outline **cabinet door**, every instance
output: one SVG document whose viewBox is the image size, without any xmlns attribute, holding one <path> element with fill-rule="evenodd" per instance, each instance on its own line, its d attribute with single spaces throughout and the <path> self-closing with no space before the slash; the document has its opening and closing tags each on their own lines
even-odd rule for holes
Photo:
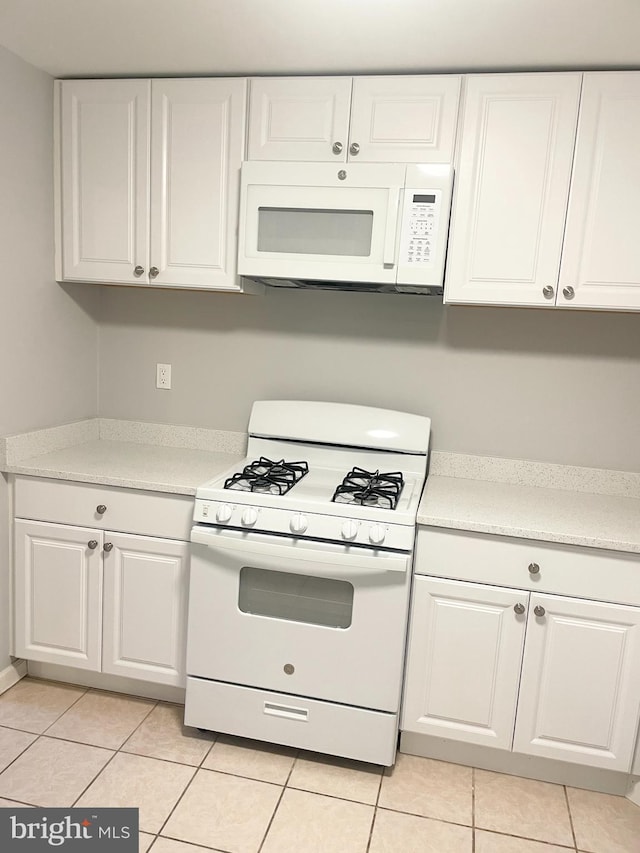
<svg viewBox="0 0 640 853">
<path fill-rule="evenodd" d="M 164 684 L 184 686 L 186 682 L 185 660 L 186 650 L 186 617 L 189 551 L 189 543 L 105 532 L 105 540 L 114 547 L 105 552 L 104 629 L 103 672 Z"/>
<path fill-rule="evenodd" d="M 415 577 L 401 729 L 409 731 L 510 750 L 512 740 L 525 629 L 528 594 L 516 590 L 420 577 Z M 523 613 L 519 614 L 513 608 L 523 605 Z"/>
<path fill-rule="evenodd" d="M 349 150 L 349 159 L 374 162 L 452 163 L 461 83 L 461 77 L 456 75 L 355 77 L 353 81 Z"/>
<path fill-rule="evenodd" d="M 640 253 L 637 248 L 640 230 L 640 72 L 585 73 L 574 167 L 560 277 L 558 304 L 564 307 L 608 308 L 640 310 Z"/>
<path fill-rule="evenodd" d="M 535 74 L 483 75 L 467 77 L 459 161 L 457 165 L 445 292 L 445 302 L 535 306 L 554 304 L 558 278 L 576 128 L 581 74 Z"/>
<path fill-rule="evenodd" d="M 60 114 L 60 136 L 61 270 L 59 274 L 65 280 L 116 282 L 132 284 L 147 281 L 149 188 L 149 110 L 150 82 L 143 80 L 72 80 L 59 82 Z M 145 271 L 139 275 L 134 272 L 136 266 Z"/>
<path fill-rule="evenodd" d="M 95 671 L 100 671 L 102 622 L 102 532 L 94 529 L 41 523 L 16 519 L 15 527 L 15 654 L 28 660 L 59 664 Z"/>
<path fill-rule="evenodd" d="M 213 289 L 239 289 L 239 281 L 236 276 L 237 234 L 240 170 L 244 152 L 246 101 L 246 81 L 242 79 L 211 79 L 152 80 L 151 230 L 150 264 L 152 284 Z"/>
<path fill-rule="evenodd" d="M 532 594 L 531 598 L 513 751 L 625 772 L 630 768 L 637 731 L 640 706 L 640 608 L 612 605 L 561 597 Z"/>
<path fill-rule="evenodd" d="M 351 91 L 351 78 L 329 77 L 309 77 L 305 78 L 255 78 L 250 81 L 250 100 L 248 146 L 248 160 L 310 161 L 315 162 L 331 161 L 340 162 L 346 161 Z"/>
</svg>

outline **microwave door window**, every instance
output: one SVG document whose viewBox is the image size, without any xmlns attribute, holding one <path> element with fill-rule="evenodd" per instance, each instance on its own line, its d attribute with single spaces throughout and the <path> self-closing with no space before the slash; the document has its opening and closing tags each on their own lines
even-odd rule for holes
<svg viewBox="0 0 640 853">
<path fill-rule="evenodd" d="M 369 257 L 371 252 L 374 212 L 370 210 L 318 209 L 267 207 L 258 207 L 258 252 L 310 256 Z"/>
</svg>

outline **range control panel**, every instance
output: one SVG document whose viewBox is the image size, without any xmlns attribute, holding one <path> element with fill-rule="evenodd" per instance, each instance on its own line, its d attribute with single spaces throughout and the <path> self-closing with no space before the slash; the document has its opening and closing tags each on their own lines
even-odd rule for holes
<svg viewBox="0 0 640 853">
<path fill-rule="evenodd" d="M 408 188 L 405 191 L 405 208 L 403 220 L 403 243 L 401 247 L 400 264 L 430 264 L 434 258 L 436 251 L 436 241 L 442 201 L 442 190 L 425 191 Z"/>
</svg>

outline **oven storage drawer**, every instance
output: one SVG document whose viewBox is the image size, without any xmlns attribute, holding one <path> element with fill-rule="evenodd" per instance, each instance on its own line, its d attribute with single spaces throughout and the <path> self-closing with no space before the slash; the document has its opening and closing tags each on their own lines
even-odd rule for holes
<svg viewBox="0 0 640 853">
<path fill-rule="evenodd" d="M 388 766 L 394 764 L 396 751 L 398 724 L 397 714 L 374 711 L 188 676 L 187 681 L 185 715 L 186 725 L 345 757 Z"/>
</svg>

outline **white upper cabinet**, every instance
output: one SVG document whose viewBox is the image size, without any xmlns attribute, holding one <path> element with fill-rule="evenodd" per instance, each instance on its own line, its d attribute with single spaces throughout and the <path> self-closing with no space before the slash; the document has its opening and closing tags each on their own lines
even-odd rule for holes
<svg viewBox="0 0 640 853">
<path fill-rule="evenodd" d="M 150 277 L 158 270 L 153 284 L 198 288 L 235 289 L 237 285 L 235 272 L 237 244 L 236 234 L 239 200 L 239 172 L 244 150 L 246 102 L 246 81 L 241 79 L 212 79 L 152 80 L 151 167 L 151 204 Z"/>
<path fill-rule="evenodd" d="M 248 144 L 248 159 L 321 162 L 344 162 L 348 160 L 367 162 L 407 162 L 448 163 L 452 162 L 461 80 L 459 75 L 335 78 L 256 78 L 251 80 Z"/>
<path fill-rule="evenodd" d="M 640 252 L 638 248 L 640 227 L 640 72 L 585 73 L 575 158 L 558 292 L 558 305 L 565 307 L 640 309 Z"/>
<path fill-rule="evenodd" d="M 59 97 L 60 194 L 61 210 L 58 233 L 58 279 L 131 283 L 143 276 L 134 270 L 147 270 L 149 214 L 149 152 L 150 80 L 74 80 L 56 84 Z"/>
<path fill-rule="evenodd" d="M 576 129 L 582 75 L 567 73 L 535 73 L 531 74 L 500 74 L 469 76 L 465 84 L 465 100 L 457 165 L 445 292 L 446 302 L 536 306 L 554 303 L 558 278 Z"/>
<path fill-rule="evenodd" d="M 349 145 L 349 158 L 370 162 L 453 163 L 455 135 L 461 84 L 461 77 L 457 75 L 356 77 L 353 81 Z"/>
<path fill-rule="evenodd" d="M 244 150 L 246 95 L 246 80 L 213 78 L 172 80 L 88 80 L 59 82 L 60 117 L 59 144 L 61 217 L 58 235 L 58 279 L 210 289 L 242 289 L 236 274 L 236 231 L 239 196 L 239 172 Z"/>
<path fill-rule="evenodd" d="M 248 160 L 316 161 L 344 161 L 346 157 L 351 88 L 351 78 L 330 77 L 284 78 L 253 78 L 250 82 L 250 98 L 248 144 Z"/>
</svg>

